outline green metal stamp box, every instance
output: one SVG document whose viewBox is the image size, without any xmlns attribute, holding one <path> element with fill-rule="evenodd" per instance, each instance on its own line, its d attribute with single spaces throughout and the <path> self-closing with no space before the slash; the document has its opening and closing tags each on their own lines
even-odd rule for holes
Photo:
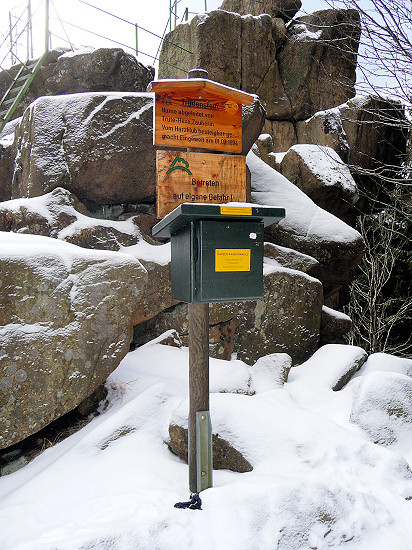
<svg viewBox="0 0 412 550">
<path fill-rule="evenodd" d="M 184 203 L 179 206 L 153 228 L 153 236 L 171 237 L 171 273 L 172 297 L 176 300 L 191 303 L 198 303 L 254 300 L 263 297 L 263 261 L 264 227 L 285 217 L 285 209 L 259 206 L 239 206 Z"/>
</svg>

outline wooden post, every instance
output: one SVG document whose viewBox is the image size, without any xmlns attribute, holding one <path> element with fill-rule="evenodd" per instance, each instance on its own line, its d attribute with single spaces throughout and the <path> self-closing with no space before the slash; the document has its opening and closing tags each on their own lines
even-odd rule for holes
<svg viewBox="0 0 412 550">
<path fill-rule="evenodd" d="M 188 307 L 189 339 L 189 430 L 188 434 L 189 442 L 189 488 L 192 493 L 199 492 L 199 481 L 197 477 L 196 421 L 196 413 L 200 411 L 209 411 L 209 303 L 194 304 L 190 303 Z"/>
<path fill-rule="evenodd" d="M 198 478 L 198 469 L 199 451 L 196 444 L 196 413 L 200 411 L 209 411 L 209 303 L 188 303 L 188 319 L 189 329 L 188 333 L 189 353 L 189 407 L 188 430 L 188 453 L 189 475 L 189 489 L 192 493 L 199 492 L 202 484 Z M 201 69 L 193 69 L 188 72 L 188 78 L 208 78 L 208 71 Z M 211 447 L 211 440 L 209 444 Z"/>
</svg>

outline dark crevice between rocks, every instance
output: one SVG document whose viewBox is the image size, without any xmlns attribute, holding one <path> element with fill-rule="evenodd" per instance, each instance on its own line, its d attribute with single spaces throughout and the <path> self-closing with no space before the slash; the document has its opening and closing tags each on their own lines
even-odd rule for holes
<svg viewBox="0 0 412 550">
<path fill-rule="evenodd" d="M 94 393 L 83 401 L 77 408 L 54 421 L 40 431 L 9 447 L 0 450 L 0 477 L 14 472 L 26 465 L 32 460 L 48 448 L 52 447 L 78 431 L 89 423 L 92 419 L 100 414 L 98 411 L 106 405 L 105 401 L 108 392 L 105 385 L 101 385 Z"/>
</svg>

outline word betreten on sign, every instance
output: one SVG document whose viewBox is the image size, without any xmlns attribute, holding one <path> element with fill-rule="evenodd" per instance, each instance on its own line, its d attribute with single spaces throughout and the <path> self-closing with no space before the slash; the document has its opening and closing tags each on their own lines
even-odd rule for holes
<svg viewBox="0 0 412 550">
<path fill-rule="evenodd" d="M 187 148 L 195 148 L 237 153 L 242 152 L 242 104 L 250 104 L 254 99 L 252 95 L 208 80 L 198 79 L 153 81 L 149 87 L 149 91 L 155 92 L 154 123 L 154 145 Z"/>
<path fill-rule="evenodd" d="M 176 151 L 157 151 L 156 157 L 157 165 L 157 197 L 158 217 L 162 218 L 180 204 L 187 202 L 198 203 L 209 203 L 246 202 L 246 168 L 245 157 L 236 155 L 222 155 L 213 153 L 191 152 L 184 152 Z"/>
</svg>

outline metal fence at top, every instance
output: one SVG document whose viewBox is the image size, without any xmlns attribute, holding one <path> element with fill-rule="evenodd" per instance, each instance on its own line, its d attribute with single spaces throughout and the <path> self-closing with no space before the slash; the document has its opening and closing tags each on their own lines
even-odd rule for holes
<svg viewBox="0 0 412 550">
<path fill-rule="evenodd" d="M 3 28 L 0 38 L 0 67 L 3 71 L 8 67 L 41 56 L 44 52 L 57 47 L 65 47 L 70 50 L 81 49 L 78 43 L 79 38 L 93 41 L 96 47 L 112 45 L 120 46 L 137 57 L 144 57 L 144 61 L 154 65 L 159 62 L 159 54 L 163 42 L 168 41 L 170 45 L 188 53 L 192 53 L 187 49 L 168 40 L 166 34 L 179 23 L 200 12 L 192 12 L 183 4 L 185 0 L 169 0 L 169 8 L 165 12 L 165 25 L 161 34 L 141 25 L 124 14 L 115 13 L 115 9 L 109 11 L 88 0 L 72 0 L 73 16 L 62 15 L 62 11 L 53 0 L 29 0 L 12 8 L 7 12 L 7 7 L 1 7 L 3 22 L 7 13 L 8 28 Z M 89 17 L 82 22 L 75 18 L 75 5 L 88 7 L 90 14 L 96 14 L 96 17 Z M 199 9 L 207 11 L 207 0 L 198 0 Z M 125 30 L 128 26 L 132 32 L 124 30 L 121 34 L 113 32 L 120 23 Z M 160 14 L 153 13 L 153 18 L 159 22 Z M 104 21 L 104 25 L 95 23 L 99 15 L 99 21 Z M 152 45 L 148 49 L 148 36 Z M 184 68 L 174 67 L 184 72 Z M 43 33 L 43 40 L 39 39 Z"/>
</svg>

